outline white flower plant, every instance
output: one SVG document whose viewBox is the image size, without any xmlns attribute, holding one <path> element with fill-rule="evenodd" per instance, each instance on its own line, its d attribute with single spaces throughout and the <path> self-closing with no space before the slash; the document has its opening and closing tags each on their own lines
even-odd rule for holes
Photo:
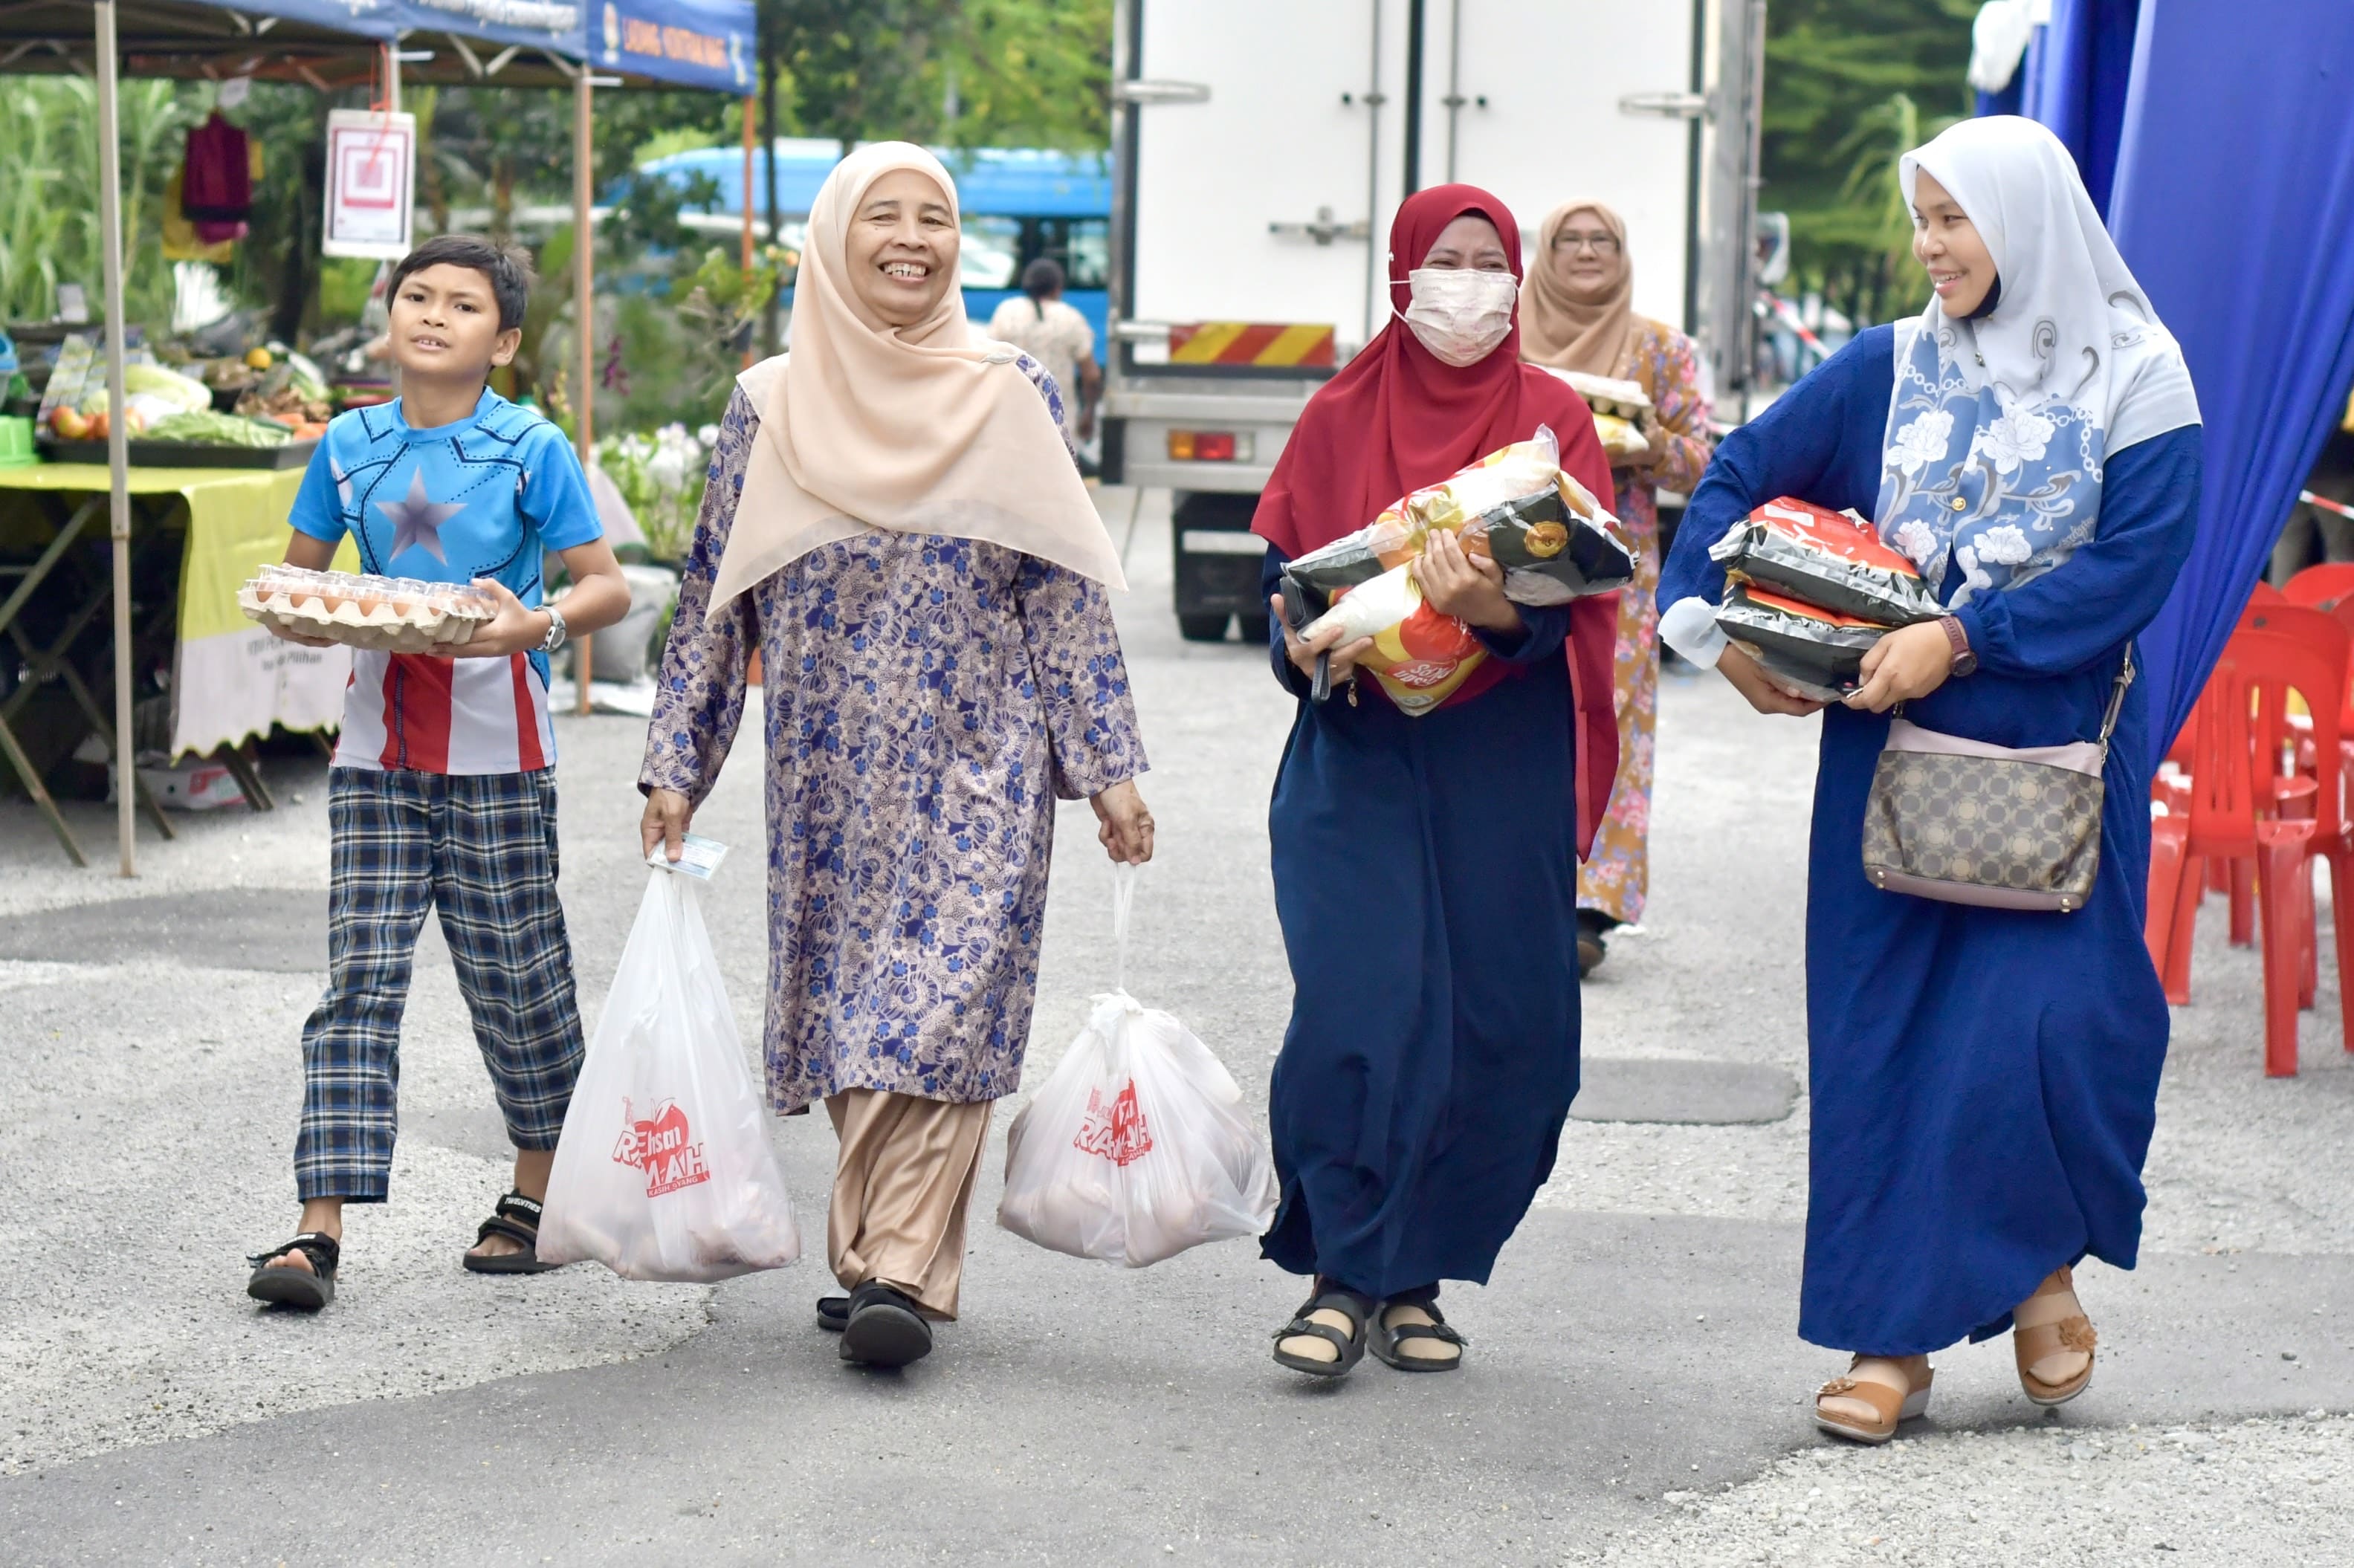
<svg viewBox="0 0 2354 1568">
<path fill-rule="evenodd" d="M 707 476 L 707 461 L 719 432 L 714 424 L 691 433 L 682 423 L 672 423 L 652 432 L 630 432 L 603 438 L 594 445 L 597 462 L 614 482 L 637 521 L 652 560 L 675 566 L 683 561 L 691 544 Z"/>
</svg>

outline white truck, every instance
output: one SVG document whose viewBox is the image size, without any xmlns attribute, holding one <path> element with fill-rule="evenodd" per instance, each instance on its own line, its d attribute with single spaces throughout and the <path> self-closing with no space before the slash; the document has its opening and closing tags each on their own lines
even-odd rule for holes
<svg viewBox="0 0 2354 1568">
<path fill-rule="evenodd" d="M 1638 311 L 1691 330 L 1702 344 L 1719 399 L 1744 389 L 1754 363 L 1754 177 L 1766 0 L 1115 0 L 1110 279 L 1103 462 L 1107 480 L 1175 492 L 1175 609 L 1187 639 L 1222 640 L 1234 615 L 1257 613 L 1261 546 L 1246 531 L 1256 499 L 1307 399 L 1388 317 L 1387 281 L 1413 264 L 1385 256 L 1387 230 L 1399 201 L 1417 188 L 1460 179 L 1495 191 L 1520 218 L 1532 267 L 1535 224 L 1562 199 L 1605 200 L 1627 218 Z"/>
</svg>

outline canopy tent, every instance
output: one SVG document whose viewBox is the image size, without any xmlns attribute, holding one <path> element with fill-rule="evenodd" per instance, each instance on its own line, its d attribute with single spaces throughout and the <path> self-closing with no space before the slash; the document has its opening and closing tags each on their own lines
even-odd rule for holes
<svg viewBox="0 0 2354 1568">
<path fill-rule="evenodd" d="M 2354 258 L 2344 240 L 2354 229 L 2354 119 L 2346 107 L 2354 75 L 2354 5 L 2334 0 L 2144 0 L 2134 41 L 2130 90 L 2124 101 L 2109 222 L 2123 253 L 2183 348 L 2205 417 L 2205 471 L 2197 542 L 2171 597 L 2141 641 L 2161 747 L 2180 729 L 2228 637 L 2354 383 Z"/>
<path fill-rule="evenodd" d="M 583 66 L 626 79 L 621 84 L 749 93 L 757 69 L 752 0 L 115 0 L 121 69 L 132 76 L 221 79 L 245 75 L 304 82 L 321 90 L 367 85 L 379 62 L 376 48 L 399 42 L 401 75 L 410 81 L 450 85 L 564 86 L 578 80 Z M 93 75 L 96 52 L 90 0 L 13 0 L 0 6 L 0 72 L 71 71 Z"/>
<path fill-rule="evenodd" d="M 571 84 L 575 91 L 576 298 L 581 302 L 576 439 L 586 464 L 593 431 L 593 342 L 587 320 L 592 292 L 591 167 L 593 86 L 671 86 L 746 92 L 754 27 L 753 0 L 604 0 L 599 13 L 604 37 L 592 52 L 585 5 L 567 0 L 12 0 L 0 7 L 0 74 L 69 71 L 94 76 L 98 87 L 107 378 L 111 407 L 123 407 L 125 358 L 118 82 L 122 74 L 216 79 L 249 76 L 302 81 L 321 90 L 369 84 L 381 69 L 387 108 L 396 109 L 403 69 L 429 80 L 514 86 Z M 125 420 L 110 422 L 115 707 L 121 874 L 135 875 L 132 760 L 119 754 L 133 732 L 129 570 L 131 520 Z M 585 642 L 579 685 L 585 712 L 588 689 Z M 446 39 L 449 50 L 401 47 Z"/>
</svg>

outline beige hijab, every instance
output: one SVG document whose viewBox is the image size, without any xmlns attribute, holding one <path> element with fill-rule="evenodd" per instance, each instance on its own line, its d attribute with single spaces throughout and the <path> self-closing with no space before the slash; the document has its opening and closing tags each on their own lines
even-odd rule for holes
<svg viewBox="0 0 2354 1568">
<path fill-rule="evenodd" d="M 1632 281 L 1624 221 L 1611 208 L 1595 200 L 1565 202 L 1548 214 L 1541 227 L 1536 264 L 1529 270 L 1521 311 L 1522 357 L 1530 363 L 1604 376 L 1618 376 L 1639 335 L 1640 323 L 1631 309 Z M 1616 270 L 1599 289 L 1575 288 L 1562 276 L 1553 247 L 1554 238 L 1571 217 L 1581 212 L 1593 212 L 1619 243 Z"/>
<path fill-rule="evenodd" d="M 1015 351 L 973 330 L 956 286 L 923 322 L 895 329 L 873 314 L 849 289 L 847 235 L 865 193 L 881 175 L 910 168 L 931 177 L 956 215 L 956 188 L 947 170 L 920 146 L 887 142 L 857 150 L 835 167 L 813 202 L 794 302 L 790 352 L 747 370 L 738 380 L 762 418 L 710 603 L 713 615 L 736 596 L 822 546 L 876 530 L 987 541 L 1054 563 L 1113 588 L 1125 588 L 1118 555 L 1042 397 L 1014 364 Z"/>
</svg>

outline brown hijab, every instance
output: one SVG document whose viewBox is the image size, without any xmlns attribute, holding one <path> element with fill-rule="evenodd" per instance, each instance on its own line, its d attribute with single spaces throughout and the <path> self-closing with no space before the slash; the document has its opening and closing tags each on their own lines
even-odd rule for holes
<svg viewBox="0 0 2354 1568">
<path fill-rule="evenodd" d="M 862 305 L 848 282 L 847 237 L 864 193 L 886 173 L 914 169 L 935 183 L 956 218 L 957 195 L 949 173 L 926 150 L 902 142 L 862 147 L 835 165 L 812 203 L 795 296 L 790 352 L 750 368 L 737 379 L 763 417 L 710 601 L 714 617 L 735 596 L 822 546 L 876 530 L 989 541 L 1115 588 L 1125 588 L 1119 556 L 1042 397 L 1014 364 L 1015 353 L 970 326 L 960 290 L 950 287 L 928 319 L 908 327 L 890 328 Z"/>
<path fill-rule="evenodd" d="M 1522 355 L 1529 363 L 1605 376 L 1618 376 L 1638 337 L 1640 322 L 1632 310 L 1631 262 L 1626 249 L 1626 227 L 1619 215 L 1597 201 L 1577 200 L 1557 207 L 1543 220 L 1536 256 L 1521 299 Z M 1600 287 L 1574 287 L 1564 276 L 1562 260 L 1553 249 L 1555 236 L 1573 216 L 1592 212 L 1619 242 L 1616 266 Z"/>
</svg>

